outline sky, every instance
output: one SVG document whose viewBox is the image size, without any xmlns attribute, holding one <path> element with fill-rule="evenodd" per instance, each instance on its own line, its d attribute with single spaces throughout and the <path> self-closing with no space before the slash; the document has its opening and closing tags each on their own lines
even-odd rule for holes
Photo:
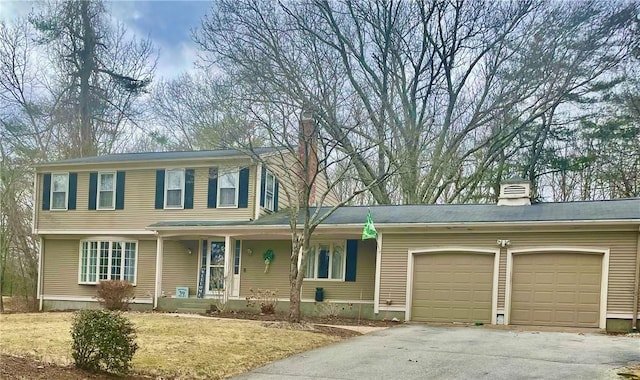
<svg viewBox="0 0 640 380">
<path fill-rule="evenodd" d="M 156 78 L 172 79 L 183 72 L 192 69 L 197 56 L 197 47 L 192 38 L 192 30 L 199 27 L 201 19 L 211 7 L 212 1 L 105 1 L 113 19 L 124 23 L 131 32 L 139 37 L 149 37 L 159 52 L 159 56 L 157 65 Z M 26 16 L 33 10 L 37 10 L 41 3 L 29 1 L 0 0 L 0 18 L 10 22 L 19 17 Z"/>
</svg>

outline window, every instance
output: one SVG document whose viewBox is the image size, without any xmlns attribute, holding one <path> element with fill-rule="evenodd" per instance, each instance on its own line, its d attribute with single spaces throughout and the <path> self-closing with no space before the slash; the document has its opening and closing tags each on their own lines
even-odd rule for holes
<svg viewBox="0 0 640 380">
<path fill-rule="evenodd" d="M 112 173 L 99 173 L 98 186 L 98 192 L 97 196 L 98 200 L 98 209 L 103 210 L 110 210 L 115 209 L 115 187 L 116 177 L 115 173 L 111 172 Z"/>
<path fill-rule="evenodd" d="M 52 174 L 51 179 L 52 183 L 51 190 L 51 210 L 67 210 L 69 176 L 67 172 L 63 174 Z"/>
<path fill-rule="evenodd" d="M 79 282 L 85 284 L 94 284 L 103 280 L 125 280 L 135 284 L 136 272 L 137 242 L 133 241 L 81 241 Z"/>
<path fill-rule="evenodd" d="M 311 245 L 310 250 L 307 256 L 305 271 L 305 278 L 314 279 L 344 280 L 345 268 L 345 262 L 346 258 L 344 244 L 343 242 L 337 243 L 320 242 Z"/>
<path fill-rule="evenodd" d="M 165 208 L 183 208 L 184 200 L 185 171 L 182 169 L 175 170 L 166 170 L 165 197 Z"/>
<path fill-rule="evenodd" d="M 265 199 L 264 204 L 266 209 L 274 211 L 274 207 L 275 187 L 276 181 L 275 177 L 271 172 L 267 171 L 266 173 L 265 186 Z"/>
<path fill-rule="evenodd" d="M 220 174 L 218 180 L 218 207 L 237 207 L 238 193 L 238 189 L 239 173 L 237 169 L 234 169 Z"/>
</svg>

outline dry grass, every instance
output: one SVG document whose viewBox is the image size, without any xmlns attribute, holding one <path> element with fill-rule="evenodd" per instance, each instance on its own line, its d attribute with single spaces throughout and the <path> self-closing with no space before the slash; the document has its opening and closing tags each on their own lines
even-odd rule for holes
<svg viewBox="0 0 640 380">
<path fill-rule="evenodd" d="M 260 322 L 178 317 L 166 314 L 145 314 L 129 313 L 128 316 L 138 329 L 138 343 L 140 347 L 134 358 L 133 365 L 135 372 L 157 375 L 177 376 L 183 378 L 224 378 L 239 374 L 278 359 L 335 342 L 339 338 L 311 332 L 269 328 L 263 327 Z M 72 360 L 70 351 L 71 341 L 69 332 L 72 318 L 72 313 L 43 313 L 39 314 L 18 314 L 0 315 L 0 351 L 9 354 L 30 355 L 42 360 L 59 364 L 70 364 Z"/>
</svg>

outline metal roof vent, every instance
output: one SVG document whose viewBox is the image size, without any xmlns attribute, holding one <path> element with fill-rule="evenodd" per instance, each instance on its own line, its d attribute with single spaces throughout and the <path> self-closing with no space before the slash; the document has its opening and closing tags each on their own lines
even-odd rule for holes
<svg viewBox="0 0 640 380">
<path fill-rule="evenodd" d="M 531 199 L 530 201 L 531 193 L 530 184 L 528 181 L 518 178 L 513 178 L 500 183 L 500 193 L 497 205 L 500 206 L 514 206 L 531 205 Z"/>
</svg>

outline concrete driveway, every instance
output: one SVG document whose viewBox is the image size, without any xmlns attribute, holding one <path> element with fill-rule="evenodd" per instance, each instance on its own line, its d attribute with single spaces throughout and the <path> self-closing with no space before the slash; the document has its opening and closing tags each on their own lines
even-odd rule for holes
<svg viewBox="0 0 640 380">
<path fill-rule="evenodd" d="M 406 325 L 380 331 L 291 357 L 268 365 L 241 376 L 236 379 L 422 379 L 619 379 L 615 370 L 633 361 L 640 362 L 640 339 L 587 333 L 528 332 L 468 327 L 433 327 L 417 325 Z"/>
</svg>

